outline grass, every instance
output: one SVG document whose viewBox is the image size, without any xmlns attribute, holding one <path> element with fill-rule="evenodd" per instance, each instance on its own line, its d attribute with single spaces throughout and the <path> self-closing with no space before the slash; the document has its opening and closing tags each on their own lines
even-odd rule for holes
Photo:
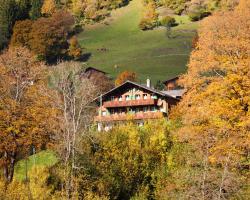
<svg viewBox="0 0 250 200">
<path fill-rule="evenodd" d="M 29 172 L 33 166 L 52 166 L 58 162 L 58 159 L 55 154 L 51 151 L 45 150 L 47 151 L 42 151 L 27 158 L 27 172 Z M 21 160 L 16 164 L 14 174 L 14 179 L 22 181 L 23 180 L 25 180 L 26 176 L 26 160 L 24 159 L 22 160 Z"/>
<path fill-rule="evenodd" d="M 185 72 L 191 49 L 191 43 L 197 24 L 190 22 L 187 16 L 176 16 L 177 22 L 182 22 L 179 26 L 172 28 L 172 36 L 169 40 L 166 36 L 166 31 L 163 27 L 148 31 L 141 31 L 138 27 L 143 8 L 141 0 L 132 0 L 128 6 L 112 11 L 111 17 L 107 21 L 108 25 L 103 24 L 88 25 L 82 33 L 78 37 L 81 46 L 85 48 L 85 53 L 90 53 L 91 55 L 88 61 L 87 60 L 88 65 L 98 68 L 107 72 L 113 77 L 125 70 L 132 70 L 136 72 L 143 83 L 148 76 L 155 82 L 158 80 L 163 80 L 179 74 Z M 106 48 L 106 51 L 100 51 L 101 48 Z"/>
</svg>

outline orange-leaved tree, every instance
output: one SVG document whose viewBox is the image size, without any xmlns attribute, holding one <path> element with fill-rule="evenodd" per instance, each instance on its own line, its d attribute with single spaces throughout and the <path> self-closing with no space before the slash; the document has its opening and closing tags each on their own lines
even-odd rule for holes
<svg viewBox="0 0 250 200">
<path fill-rule="evenodd" d="M 182 101 L 177 108 L 183 126 L 179 131 L 179 138 L 191 144 L 194 150 L 200 153 L 201 160 L 192 166 L 200 166 L 201 172 L 195 174 L 200 177 L 196 179 L 194 174 L 192 181 L 197 180 L 195 187 L 189 186 L 189 194 L 198 199 L 226 199 L 227 197 L 236 193 L 240 194 L 242 187 L 246 182 L 246 176 L 243 169 L 249 169 L 250 135 L 250 36 L 250 5 L 248 0 L 242 0 L 239 5 L 235 10 L 215 14 L 211 17 L 204 20 L 199 31 L 199 38 L 196 46 L 191 55 L 188 71 L 182 80 L 187 92 Z"/>
<path fill-rule="evenodd" d="M 32 51 L 42 59 L 52 62 L 59 58 L 64 56 L 67 54 L 68 44 L 68 37 L 74 23 L 74 18 L 67 11 L 61 10 L 54 13 L 50 18 L 40 18 L 32 24 L 32 29 L 30 35 L 29 46 Z"/>
<path fill-rule="evenodd" d="M 118 86 L 122 84 L 128 80 L 132 81 L 136 81 L 137 80 L 137 76 L 135 72 L 126 70 L 127 71 L 124 71 L 118 75 L 115 81 L 115 85 Z"/>
<path fill-rule="evenodd" d="M 30 51 L 24 48 L 12 48 L 3 53 L 0 57 L 0 142 L 0 165 L 3 169 L 3 173 L 6 181 L 11 182 L 13 178 L 14 168 L 16 162 L 28 154 L 31 148 L 39 149 L 40 147 L 45 146 L 51 142 L 53 135 L 56 122 L 53 120 L 58 111 L 52 107 L 51 100 L 52 95 L 47 87 L 46 78 L 46 69 L 43 63 L 36 61 Z"/>
</svg>

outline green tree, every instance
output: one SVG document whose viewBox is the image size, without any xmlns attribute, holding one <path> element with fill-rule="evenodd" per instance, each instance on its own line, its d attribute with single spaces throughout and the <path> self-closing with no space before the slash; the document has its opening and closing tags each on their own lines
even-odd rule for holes
<svg viewBox="0 0 250 200">
<path fill-rule="evenodd" d="M 43 0 L 30 0 L 31 2 L 30 1 L 31 5 L 30 13 L 30 17 L 32 20 L 39 19 L 37 18 L 41 17 L 41 9 L 43 5 Z"/>
<path fill-rule="evenodd" d="M 155 87 L 157 90 L 164 90 L 165 86 L 162 81 L 158 80 L 157 81 Z"/>
<path fill-rule="evenodd" d="M 16 1 L 17 3 L 18 10 L 16 14 L 17 18 L 17 20 L 21 20 L 28 19 L 29 17 L 30 4 L 30 0 L 20 0 Z"/>
<path fill-rule="evenodd" d="M 0 40 L 1 38 L 0 45 L 0 49 L 1 49 L 7 45 L 12 33 L 12 29 L 14 25 L 16 17 L 17 7 L 15 0 L 0 0 L 0 36 L 1 34 Z"/>
</svg>

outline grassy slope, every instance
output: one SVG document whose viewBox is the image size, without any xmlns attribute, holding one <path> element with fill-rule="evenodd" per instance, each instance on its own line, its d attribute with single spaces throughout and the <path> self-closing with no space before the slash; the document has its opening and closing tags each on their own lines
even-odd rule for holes
<svg viewBox="0 0 250 200">
<path fill-rule="evenodd" d="M 57 163 L 58 160 L 55 154 L 51 151 L 47 151 L 49 150 L 45 151 L 42 151 L 29 157 L 27 160 L 27 171 L 28 171 L 34 166 L 51 166 Z M 23 159 L 18 162 L 15 167 L 14 179 L 19 180 L 25 180 L 26 174 L 26 161 Z"/>
<path fill-rule="evenodd" d="M 111 17 L 108 19 L 109 25 L 100 24 L 87 26 L 84 32 L 79 35 L 79 40 L 81 44 L 85 49 L 85 52 L 89 52 L 92 54 L 88 62 L 88 64 L 108 72 L 114 77 L 119 73 L 127 69 L 136 71 L 143 82 L 149 76 L 153 81 L 162 80 L 184 72 L 186 69 L 186 64 L 189 58 L 191 42 L 196 26 L 194 23 L 190 23 L 187 17 L 177 17 L 177 21 L 181 21 L 184 23 L 172 29 L 175 38 L 167 39 L 165 29 L 161 28 L 149 31 L 143 31 L 139 30 L 138 25 L 141 18 L 141 13 L 143 9 L 141 0 L 132 0 L 128 6 L 113 11 Z M 103 47 L 109 50 L 104 52 L 98 51 L 98 49 Z M 117 68 L 113 67 L 117 64 Z"/>
</svg>

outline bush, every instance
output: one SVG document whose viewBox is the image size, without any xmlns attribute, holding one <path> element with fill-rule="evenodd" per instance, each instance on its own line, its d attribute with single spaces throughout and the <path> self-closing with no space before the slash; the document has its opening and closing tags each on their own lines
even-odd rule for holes
<svg viewBox="0 0 250 200">
<path fill-rule="evenodd" d="M 162 19 L 160 22 L 161 25 L 164 26 L 170 26 L 171 27 L 176 25 L 176 23 L 175 18 L 168 16 L 166 16 L 163 18 Z"/>
<path fill-rule="evenodd" d="M 189 17 L 191 21 L 198 21 L 204 18 L 205 17 L 209 16 L 211 13 L 207 11 L 200 10 L 200 11 L 193 12 L 188 14 Z"/>
<path fill-rule="evenodd" d="M 88 191 L 92 193 L 89 199 L 97 199 L 93 197 L 99 197 L 109 196 L 109 199 L 129 199 L 133 196 L 133 199 L 154 199 L 154 188 L 156 179 L 156 171 L 162 166 L 167 167 L 166 161 L 168 152 L 171 148 L 172 140 L 169 131 L 171 125 L 164 120 L 146 122 L 143 127 L 138 127 L 136 124 L 130 123 L 119 126 L 104 134 L 97 133 L 92 135 L 92 141 L 83 141 L 82 146 L 85 148 L 83 154 L 85 158 L 81 157 L 77 163 L 87 166 L 80 172 L 83 176 L 82 182 L 85 189 L 84 195 L 86 195 Z"/>
<path fill-rule="evenodd" d="M 146 19 L 142 19 L 140 23 L 139 24 L 139 28 L 142 30 L 149 30 L 153 29 L 156 25 L 156 23 L 154 23 L 150 20 Z"/>
</svg>

